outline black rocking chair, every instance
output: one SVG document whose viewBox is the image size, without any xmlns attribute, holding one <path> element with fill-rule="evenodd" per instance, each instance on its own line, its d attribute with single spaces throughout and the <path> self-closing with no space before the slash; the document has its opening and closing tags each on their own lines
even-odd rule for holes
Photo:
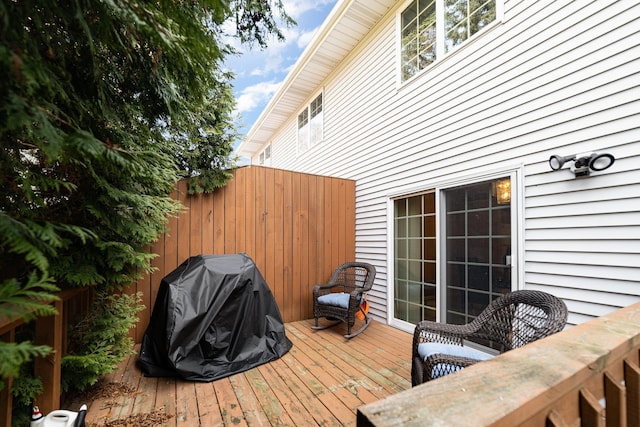
<svg viewBox="0 0 640 427">
<path fill-rule="evenodd" d="M 348 262 L 341 265 L 335 270 L 327 284 L 316 285 L 313 290 L 313 303 L 315 323 L 312 329 L 317 330 L 329 328 L 343 322 L 347 323 L 347 333 L 344 338 L 351 338 L 359 334 L 369 326 L 370 320 L 365 309 L 364 311 L 361 306 L 365 301 L 365 293 L 371 289 L 376 273 L 375 266 L 362 262 Z M 352 333 L 352 328 L 358 313 L 364 321 L 364 325 Z M 319 325 L 319 317 L 324 317 L 332 322 L 325 325 Z"/>
</svg>

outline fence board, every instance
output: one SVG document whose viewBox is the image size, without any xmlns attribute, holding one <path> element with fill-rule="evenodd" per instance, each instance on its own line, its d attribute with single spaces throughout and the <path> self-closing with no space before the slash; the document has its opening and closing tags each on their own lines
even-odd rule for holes
<svg viewBox="0 0 640 427">
<path fill-rule="evenodd" d="M 177 217 L 169 220 L 166 233 L 160 237 L 151 250 L 159 256 L 152 263 L 157 270 L 139 281 L 136 288 L 145 294 L 144 299 L 149 308 L 139 314 L 140 320 L 133 335 L 139 344 L 148 324 L 161 279 L 190 256 L 204 254 L 231 254 L 244 251 L 252 258 L 265 278 L 277 302 L 285 323 L 313 317 L 311 300 L 313 285 L 326 282 L 337 265 L 355 259 L 355 185 L 353 181 L 253 166 L 237 169 L 232 180 L 224 187 L 210 194 L 187 195 L 187 181 L 181 181 L 172 196 L 180 201 L 187 209 Z"/>
<path fill-rule="evenodd" d="M 190 204 L 190 235 L 189 254 L 198 254 L 202 253 L 202 247 L 203 231 L 202 227 L 203 223 L 203 197 L 199 197 L 195 198 L 189 198 Z"/>
<path fill-rule="evenodd" d="M 273 286 L 272 291 L 279 306 L 283 306 L 287 273 L 285 262 L 285 226 L 284 219 L 285 215 L 284 182 L 284 172 L 280 170 L 274 170 L 274 210 L 273 214 L 274 220 L 273 248 L 273 264 L 274 272 L 279 272 L 278 280 L 279 286 Z"/>
</svg>

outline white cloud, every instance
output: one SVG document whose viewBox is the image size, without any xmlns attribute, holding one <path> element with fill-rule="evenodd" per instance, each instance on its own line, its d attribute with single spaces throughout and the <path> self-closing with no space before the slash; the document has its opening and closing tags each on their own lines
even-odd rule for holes
<svg viewBox="0 0 640 427">
<path fill-rule="evenodd" d="M 298 20 L 304 13 L 315 9 L 319 9 L 326 5 L 335 3 L 335 0 L 283 0 L 284 8 L 287 14 L 293 18 L 294 20 Z"/>
<path fill-rule="evenodd" d="M 281 83 L 272 81 L 270 82 L 261 82 L 254 85 L 248 86 L 242 90 L 241 94 L 237 98 L 236 112 L 240 114 L 254 110 L 259 106 L 267 102 L 277 90 Z"/>
</svg>

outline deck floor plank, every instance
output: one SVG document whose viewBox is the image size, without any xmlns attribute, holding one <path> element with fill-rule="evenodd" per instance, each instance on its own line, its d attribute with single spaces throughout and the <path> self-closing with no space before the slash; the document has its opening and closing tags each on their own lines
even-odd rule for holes
<svg viewBox="0 0 640 427">
<path fill-rule="evenodd" d="M 272 364 L 264 364 L 258 368 L 264 379 L 266 384 L 270 387 L 271 391 L 283 409 L 288 415 L 294 425 L 304 425 L 310 421 L 313 417 L 299 399 L 293 390 L 296 388 L 296 381 L 285 381 L 278 373 Z"/>
<path fill-rule="evenodd" d="M 139 391 L 132 396 L 121 396 L 117 399 L 118 403 L 112 406 L 108 416 L 109 419 L 114 420 L 126 418 L 131 414 L 135 400 L 139 393 L 140 379 L 141 381 L 142 376 L 136 365 L 136 356 L 129 356 L 122 378 L 122 382 L 125 383 Z"/>
<path fill-rule="evenodd" d="M 277 367 L 277 372 L 288 386 L 290 391 L 300 402 L 305 408 L 317 425 L 322 426 L 334 426 L 340 424 L 338 420 L 325 405 L 318 401 L 318 397 L 313 392 L 313 385 L 309 385 L 305 380 L 297 375 L 286 362 Z M 286 354 L 283 359 L 287 358 Z"/>
<path fill-rule="evenodd" d="M 162 411 L 166 414 L 174 415 L 177 413 L 176 408 L 176 381 L 172 378 L 159 378 L 158 380 L 157 395 L 155 401 L 155 410 Z M 173 416 L 166 425 L 172 427 L 176 425 L 177 417 Z"/>
<path fill-rule="evenodd" d="M 195 385 L 198 408 L 198 415 L 202 426 L 219 426 L 223 424 L 218 402 L 212 383 L 198 383 Z"/>
<path fill-rule="evenodd" d="M 184 381 L 179 381 L 176 385 L 176 425 L 180 427 L 198 427 L 200 423 L 197 406 L 196 383 Z"/>
<path fill-rule="evenodd" d="M 250 399 L 246 399 L 243 394 L 237 395 L 232 384 L 230 376 L 219 380 L 214 383 L 214 387 L 217 399 L 220 405 L 222 419 L 225 426 L 248 426 L 247 420 L 239 403 L 239 396 L 246 404 Z"/>
<path fill-rule="evenodd" d="M 278 398 L 278 394 L 282 394 L 282 390 L 277 390 L 277 384 L 273 384 L 270 378 L 264 378 L 264 371 L 259 368 L 246 371 L 244 374 L 253 390 L 263 411 L 271 425 L 296 425 L 282 403 Z"/>
<path fill-rule="evenodd" d="M 359 344 L 355 341 L 350 341 L 347 343 L 343 343 L 344 338 L 330 331 L 314 331 L 303 326 L 295 328 L 299 333 L 306 335 L 307 339 L 318 342 L 313 344 L 320 344 L 320 347 L 312 349 L 320 357 L 339 369 L 344 375 L 343 381 L 354 394 L 356 394 L 363 403 L 370 403 L 378 400 L 390 394 L 383 390 L 379 390 L 380 386 L 377 381 L 371 381 L 373 376 L 378 376 L 377 372 L 373 369 L 368 368 L 359 361 L 356 356 L 360 351 Z M 349 346 L 348 351 L 343 350 L 344 345 Z"/>
<path fill-rule="evenodd" d="M 347 375 L 339 368 L 329 370 L 324 367 L 331 363 L 318 353 L 322 350 L 320 346 L 313 348 L 307 343 L 308 339 L 305 335 L 294 329 L 289 329 L 297 339 L 295 346 L 294 353 L 303 365 L 308 366 L 312 374 L 318 378 L 325 388 L 329 390 L 350 409 L 354 411 L 358 407 L 364 403 L 368 403 L 367 400 L 362 400 L 356 391 L 353 383 Z"/>
<path fill-rule="evenodd" d="M 398 367 L 389 367 L 389 360 L 380 361 L 362 341 L 352 341 L 345 343 L 342 335 L 326 331 L 313 331 L 301 325 L 298 330 L 306 334 L 312 339 L 317 340 L 323 347 L 322 352 L 331 354 L 335 357 L 343 359 L 339 362 L 335 362 L 331 359 L 332 363 L 348 371 L 357 373 L 355 380 L 370 385 L 372 391 L 379 399 L 393 393 L 407 389 L 410 385 L 406 379 L 397 373 Z M 345 345 L 349 345 L 349 351 L 333 351 Z M 410 369 L 410 365 L 405 368 Z"/>
<path fill-rule="evenodd" d="M 238 375 L 231 376 L 229 379 L 232 385 L 246 422 L 250 426 L 267 426 L 271 425 L 268 416 L 262 407 L 261 403 L 255 393 L 247 377 L 247 371 Z"/>
<path fill-rule="evenodd" d="M 375 321 L 360 335 L 349 340 L 343 337 L 347 327 L 341 325 L 322 331 L 311 331 L 313 319 L 285 324 L 287 335 L 293 344 L 292 349 L 280 359 L 244 372 L 208 383 L 192 382 L 174 378 L 144 378 L 135 363 L 137 356 L 132 356 L 122 363 L 117 371 L 108 376 L 110 381 L 126 383 L 136 388 L 137 392 L 117 399 L 109 407 L 97 400 L 90 405 L 87 417 L 87 426 L 101 426 L 108 420 L 123 419 L 132 414 L 161 410 L 173 416 L 164 426 L 249 426 L 355 426 L 357 407 L 378 400 L 392 394 L 410 388 L 410 357 L 411 335 Z"/>
</svg>

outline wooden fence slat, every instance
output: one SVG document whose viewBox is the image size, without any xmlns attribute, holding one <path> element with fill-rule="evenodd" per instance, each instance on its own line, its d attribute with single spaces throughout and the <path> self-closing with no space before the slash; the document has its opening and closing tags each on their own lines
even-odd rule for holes
<svg viewBox="0 0 640 427">
<path fill-rule="evenodd" d="M 293 179 L 293 174 L 286 174 L 284 178 L 284 192 L 283 196 L 284 206 L 284 211 L 287 216 L 284 222 L 284 227 L 283 240 L 285 243 L 284 257 L 283 292 L 283 303 L 280 307 L 284 321 L 289 322 L 293 320 L 289 313 L 291 313 L 291 308 L 289 303 L 290 297 L 293 293 L 293 289 L 297 284 L 294 280 L 294 260 L 295 246 L 290 242 L 294 242 L 294 222 L 293 218 L 294 212 Z"/>
<path fill-rule="evenodd" d="M 190 227 L 189 231 L 190 235 L 189 249 L 189 253 L 191 256 L 201 254 L 203 253 L 202 249 L 203 247 L 202 243 L 203 239 L 203 222 L 205 221 L 203 209 L 203 199 L 199 194 L 189 198 L 190 202 L 189 217 L 190 215 Z"/>
<path fill-rule="evenodd" d="M 640 367 L 632 361 L 628 359 L 624 361 L 624 372 L 626 392 L 627 399 L 626 403 L 627 411 L 627 426 L 636 426 L 640 425 Z"/>
<path fill-rule="evenodd" d="M 608 372 L 606 372 L 604 378 L 604 386 L 606 402 L 606 427 L 626 427 L 626 398 L 625 389 L 622 384 L 618 381 Z"/>
<path fill-rule="evenodd" d="M 34 374 L 42 379 L 43 388 L 45 392 L 37 397 L 36 401 L 42 413 L 46 414 L 54 410 L 59 408 L 61 391 L 61 373 L 63 314 L 63 300 L 59 300 L 52 304 L 59 314 L 45 317 L 40 317 L 36 319 L 36 329 L 35 342 L 39 345 L 48 345 L 54 350 L 48 357 L 41 358 L 34 359 Z"/>
<path fill-rule="evenodd" d="M 203 220 L 202 251 L 203 254 L 212 254 L 213 252 L 213 193 L 201 194 L 202 200 L 202 213 L 203 215 L 202 222 Z"/>
<path fill-rule="evenodd" d="M 300 213 L 300 274 L 299 285 L 295 287 L 293 297 L 295 301 L 294 308 L 293 319 L 302 319 L 310 317 L 306 312 L 305 308 L 311 296 L 307 291 L 309 284 L 309 227 L 311 226 L 309 220 L 309 188 L 307 175 L 300 175 L 299 187 L 300 191 L 299 205 Z"/>
<path fill-rule="evenodd" d="M 264 255 L 262 272 L 268 285 L 273 289 L 276 283 L 276 271 L 274 267 L 275 260 L 274 255 L 276 235 L 275 230 L 275 223 L 276 219 L 275 212 L 275 190 L 274 185 L 275 177 L 273 168 L 266 168 L 264 175 L 264 179 L 265 187 L 273 190 L 265 192 L 265 212 L 263 225 L 264 229 Z"/>
<path fill-rule="evenodd" d="M 287 275 L 286 270 L 290 265 L 285 265 L 285 226 L 284 187 L 284 173 L 280 170 L 275 170 L 274 179 L 274 211 L 272 215 L 274 220 L 273 248 L 273 261 L 275 277 L 275 283 L 270 284 L 274 296 L 279 307 L 284 307 L 286 280 Z"/>
<path fill-rule="evenodd" d="M 177 190 L 178 200 L 188 209 L 179 216 L 177 224 L 177 265 L 179 265 L 189 257 L 190 253 L 190 243 L 192 236 L 191 230 L 190 205 L 193 198 L 189 197 L 188 193 L 187 182 L 185 179 L 178 182 L 178 192 Z"/>
<path fill-rule="evenodd" d="M 594 395 L 589 391 L 585 389 L 580 391 L 580 405 L 581 425 L 584 427 L 603 427 L 603 417 L 602 415 L 603 409 Z"/>
<path fill-rule="evenodd" d="M 561 416 L 556 410 L 552 410 L 549 414 L 547 418 L 546 426 L 549 427 L 564 427 L 567 425 L 566 424 Z"/>
<path fill-rule="evenodd" d="M 10 392 L 13 381 L 13 377 L 5 378 L 5 386 L 0 392 L 0 424 L 8 426 L 11 425 L 12 411 L 12 396 Z M 1 341 L 10 343 L 15 342 L 15 330 L 13 329 L 1 335 L 0 336 Z"/>
<path fill-rule="evenodd" d="M 225 217 L 227 213 L 225 209 L 225 201 L 228 196 L 227 188 L 225 187 L 213 193 L 213 254 L 225 254 L 225 242 L 226 238 L 225 233 Z M 172 270 L 167 270 L 168 272 Z"/>
<path fill-rule="evenodd" d="M 250 244 L 251 236 L 251 232 L 249 232 L 245 222 L 245 219 L 249 209 L 251 209 L 247 202 L 246 188 L 253 182 L 242 174 L 237 174 L 234 179 L 235 185 L 235 191 L 233 203 L 237 220 L 235 231 L 235 252 L 246 252 L 251 256 L 253 249 Z"/>
<path fill-rule="evenodd" d="M 287 305 L 287 310 L 288 314 L 284 322 L 288 322 L 298 317 L 300 313 L 299 308 L 300 298 L 299 285 L 302 281 L 301 274 L 302 254 L 302 250 L 293 250 L 293 260 L 292 264 L 293 268 L 293 283 L 292 292 Z M 292 182 L 293 208 L 294 213 L 293 220 L 293 244 L 297 249 L 301 249 L 303 221 L 303 209 L 300 202 L 302 198 L 300 184 L 300 175 L 295 175 Z"/>
<path fill-rule="evenodd" d="M 308 175 L 308 196 L 310 201 L 308 209 L 308 219 L 309 225 L 307 238 L 309 242 L 308 251 L 308 257 L 306 286 L 302 290 L 303 299 L 302 300 L 302 312 L 301 317 L 305 318 L 309 318 L 313 317 L 312 289 L 315 284 L 320 283 L 317 281 L 318 261 L 318 243 L 313 244 L 321 239 L 322 234 L 318 234 L 318 204 L 310 202 L 318 199 L 317 198 L 316 176 Z"/>
</svg>

